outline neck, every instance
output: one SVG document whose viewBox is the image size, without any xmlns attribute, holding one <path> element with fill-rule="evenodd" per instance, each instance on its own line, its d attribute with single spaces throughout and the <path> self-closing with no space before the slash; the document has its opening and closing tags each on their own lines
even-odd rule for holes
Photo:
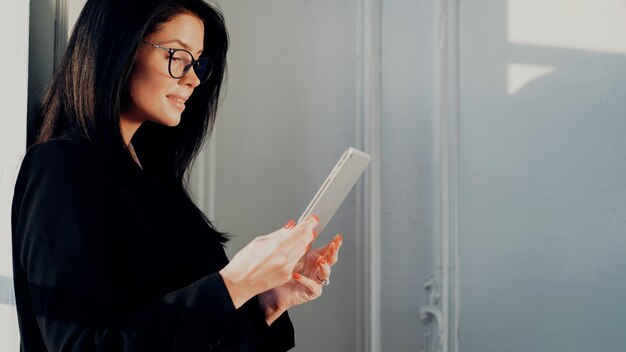
<svg viewBox="0 0 626 352">
<path fill-rule="evenodd" d="M 135 133 L 140 126 L 143 121 L 139 121 L 122 115 L 120 118 L 120 129 L 125 146 L 129 151 L 134 161 L 138 164 L 140 168 L 144 169 L 143 168 L 139 160 L 131 143 L 132 138 Z"/>
<path fill-rule="evenodd" d="M 142 121 L 137 120 L 124 115 L 120 116 L 120 129 L 126 148 L 129 148 L 132 138 L 135 133 L 141 125 Z"/>
</svg>

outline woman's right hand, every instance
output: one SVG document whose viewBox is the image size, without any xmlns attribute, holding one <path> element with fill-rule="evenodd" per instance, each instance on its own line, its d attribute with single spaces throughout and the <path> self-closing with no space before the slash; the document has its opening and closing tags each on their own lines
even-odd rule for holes
<svg viewBox="0 0 626 352">
<path fill-rule="evenodd" d="M 231 297 L 235 307 L 238 308 L 255 295 L 284 284 L 291 280 L 294 267 L 307 251 L 308 247 L 317 235 L 314 230 L 319 221 L 314 215 L 296 225 L 292 219 L 284 227 L 272 233 L 257 237 L 237 253 L 226 267 L 219 272 L 222 277 Z"/>
</svg>

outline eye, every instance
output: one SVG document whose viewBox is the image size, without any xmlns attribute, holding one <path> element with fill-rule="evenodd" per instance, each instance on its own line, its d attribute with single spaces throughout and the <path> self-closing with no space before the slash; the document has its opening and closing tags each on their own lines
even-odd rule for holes
<svg viewBox="0 0 626 352">
<path fill-rule="evenodd" d="M 172 61 L 177 63 L 178 64 L 188 65 L 192 62 L 192 58 L 188 52 L 184 51 L 176 51 L 172 56 Z"/>
<path fill-rule="evenodd" d="M 171 60 L 174 61 L 181 61 L 182 59 L 182 58 L 179 52 L 174 52 L 176 53 L 171 54 Z"/>
</svg>

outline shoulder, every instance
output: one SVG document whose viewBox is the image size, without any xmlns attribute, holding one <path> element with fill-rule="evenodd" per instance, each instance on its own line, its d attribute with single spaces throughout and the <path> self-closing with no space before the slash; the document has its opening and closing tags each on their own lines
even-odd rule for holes
<svg viewBox="0 0 626 352">
<path fill-rule="evenodd" d="M 46 164 L 57 162 L 72 161 L 86 157 L 90 150 L 89 142 L 77 139 L 61 138 L 56 138 L 34 145 L 28 149 L 24 158 L 25 161 L 35 161 Z"/>
<path fill-rule="evenodd" d="M 57 169 L 76 170 L 77 168 L 92 167 L 98 164 L 99 157 L 95 147 L 88 140 L 76 138 L 59 137 L 31 146 L 27 151 L 24 158 L 22 168 L 25 166 L 36 169 Z"/>
<path fill-rule="evenodd" d="M 54 214 L 58 210 L 66 211 L 75 206 L 77 201 L 84 205 L 86 199 L 96 199 L 103 190 L 97 161 L 91 159 L 93 153 L 88 145 L 82 142 L 65 139 L 55 139 L 32 146 L 28 149 L 21 165 L 15 185 L 13 197 L 13 221 L 17 220 L 18 214 L 23 211 L 25 206 L 32 211 L 39 209 L 45 213 Z"/>
<path fill-rule="evenodd" d="M 35 179 L 39 180 L 42 178 L 66 178 L 67 181 L 98 172 L 98 165 L 97 156 L 89 142 L 84 140 L 63 138 L 56 138 L 45 142 L 31 146 L 27 151 L 22 162 L 18 179 Z"/>
</svg>

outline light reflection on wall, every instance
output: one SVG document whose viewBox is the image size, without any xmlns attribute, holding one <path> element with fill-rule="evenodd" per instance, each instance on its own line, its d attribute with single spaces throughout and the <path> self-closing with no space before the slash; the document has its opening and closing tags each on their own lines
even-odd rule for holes
<svg viewBox="0 0 626 352">
<path fill-rule="evenodd" d="M 512 96 L 526 85 L 534 80 L 551 73 L 556 69 L 554 67 L 517 63 L 509 63 L 507 69 L 507 93 Z"/>
<path fill-rule="evenodd" d="M 508 41 L 515 44 L 523 44 L 608 53 L 626 54 L 626 41 L 623 36 L 626 31 L 626 0 L 581 0 L 577 1 L 565 0 L 508 0 Z"/>
</svg>

